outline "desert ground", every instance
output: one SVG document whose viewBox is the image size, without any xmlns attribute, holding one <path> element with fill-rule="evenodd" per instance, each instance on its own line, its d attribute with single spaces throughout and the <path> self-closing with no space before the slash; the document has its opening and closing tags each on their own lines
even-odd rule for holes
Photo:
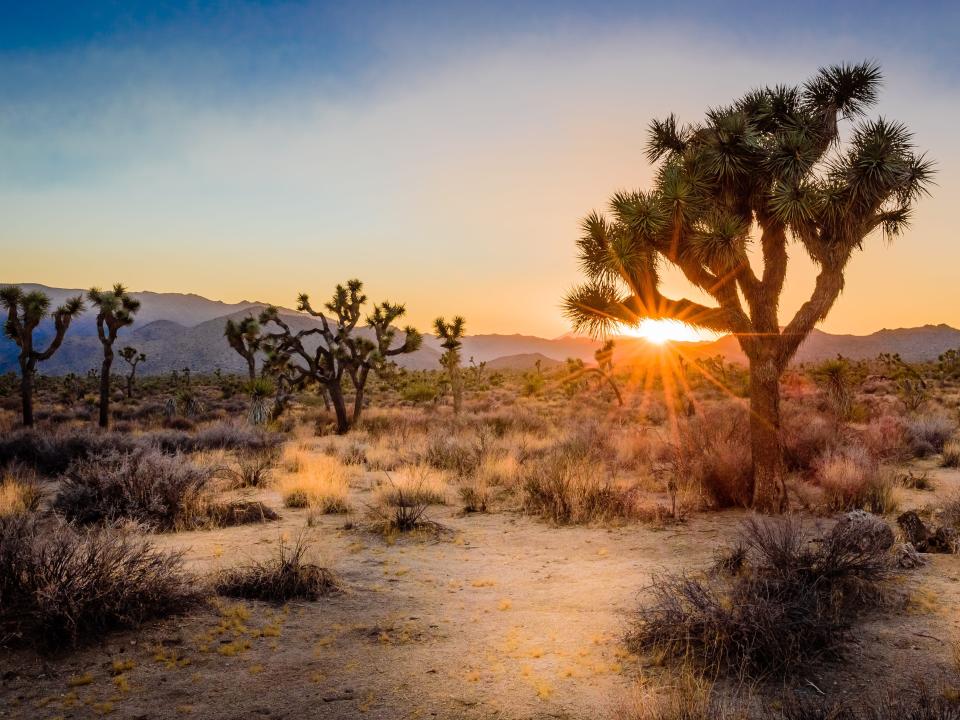
<svg viewBox="0 0 960 720">
<path fill-rule="evenodd" d="M 690 392 L 694 408 L 623 376 L 626 405 L 589 383 L 572 390 L 530 372 L 492 389 L 474 391 L 458 418 L 444 400 L 409 403 L 410 391 L 379 387 L 363 422 L 348 435 L 329 434 L 325 411 L 307 395 L 273 428 L 256 431 L 237 416 L 237 398 L 223 400 L 215 382 L 197 382 L 194 393 L 205 398 L 204 417 L 152 419 L 145 399 L 122 402 L 114 432 L 156 449 L 195 446 L 168 458 L 210 472 L 202 507 L 216 503 L 273 510 L 278 518 L 237 524 L 209 522 L 160 528 L 119 516 L 88 530 L 146 537 L 156 551 L 182 553 L 182 574 L 201 595 L 172 615 L 119 626 L 48 647 L 11 635 L 1 655 L 0 716 L 14 718 L 109 717 L 286 718 L 644 718 L 660 696 L 684 691 L 689 672 L 673 658 L 631 646 L 627 633 L 657 579 L 671 572 L 704 573 L 723 549 L 733 546 L 751 513 L 703 485 L 739 471 L 728 440 L 714 434 L 694 441 L 699 416 L 733 418 L 743 401 L 705 385 Z M 958 693 L 956 650 L 960 629 L 960 560 L 956 554 L 928 552 L 919 568 L 898 568 L 885 582 L 887 601 L 858 615 L 834 650 L 787 674 L 756 678 L 736 673 L 710 673 L 697 687 L 755 717 L 772 717 L 787 697 L 830 706 L 928 686 L 946 698 Z M 811 537 L 826 534 L 847 509 L 866 505 L 895 529 L 898 515 L 912 508 L 933 525 L 960 496 L 960 472 L 949 460 L 949 438 L 937 449 L 921 447 L 893 382 L 857 381 L 854 418 L 840 422 L 813 371 L 795 377 L 788 402 L 802 416 L 809 467 L 791 473 L 791 512 Z M 257 600 L 218 590 L 217 579 L 235 568 L 268 567 L 294 546 L 303 549 L 305 563 L 330 570 L 334 585 L 315 599 Z M 28 468 L 22 458 L 8 468 L 6 484 L 29 477 L 39 490 L 35 514 L 47 520 L 73 511 L 61 498 L 77 465 L 52 475 Z M 884 457 L 858 475 L 816 459 L 847 447 Z M 60 408 L 50 436 L 84 432 L 81 406 Z M 944 417 L 957 398 L 950 383 L 928 400 L 920 416 Z M 397 491 L 416 496 L 417 515 L 408 530 L 396 523 Z M 9 430 L 3 452 L 14 456 L 25 431 Z M 552 473 L 563 480 L 548 497 L 536 480 Z M 862 494 L 863 484 L 876 484 L 883 492 Z M 697 459 L 678 452 L 678 447 L 705 454 Z M 157 380 L 144 394 L 164 394 Z M 221 447 L 196 448 L 216 436 Z"/>
</svg>

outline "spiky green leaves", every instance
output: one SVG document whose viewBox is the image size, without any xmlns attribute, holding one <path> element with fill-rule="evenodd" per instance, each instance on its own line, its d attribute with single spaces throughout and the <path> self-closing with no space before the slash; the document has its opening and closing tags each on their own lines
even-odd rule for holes
<svg viewBox="0 0 960 720">
<path fill-rule="evenodd" d="M 830 66 L 820 69 L 815 77 L 804 84 L 803 101 L 808 108 L 823 113 L 838 113 L 845 118 L 861 115 L 876 102 L 882 77 L 879 65 L 871 61 L 866 61 L 855 65 L 843 64 Z"/>
<path fill-rule="evenodd" d="M 601 278 L 597 278 L 576 286 L 568 292 L 562 302 L 563 313 L 570 321 L 575 332 L 588 334 L 594 337 L 606 335 L 619 323 L 624 322 L 628 323 L 635 322 L 636 318 L 627 316 L 623 304 L 623 297 L 615 284 Z"/>
<path fill-rule="evenodd" d="M 449 323 L 442 318 L 436 318 L 434 322 L 434 328 L 437 335 L 441 340 L 441 346 L 449 351 L 458 351 L 462 345 L 462 339 L 465 333 L 465 322 L 464 317 L 457 315 Z"/>
<path fill-rule="evenodd" d="M 98 288 L 93 288 L 88 291 L 87 296 L 91 303 L 98 311 L 97 318 L 99 323 L 103 323 L 109 329 L 110 335 L 115 336 L 119 328 L 131 325 L 134 321 L 134 316 L 140 309 L 140 301 L 130 296 L 126 288 L 121 284 L 117 282 L 110 291 L 103 291 Z"/>
<path fill-rule="evenodd" d="M 730 213 L 717 211 L 704 218 L 690 236 L 682 251 L 699 263 L 719 275 L 734 270 L 746 261 L 745 243 L 750 230 L 750 223 Z"/>
<path fill-rule="evenodd" d="M 652 120 L 649 127 L 649 137 L 646 155 L 650 162 L 655 162 L 665 156 L 684 153 L 692 129 L 685 127 L 678 127 L 676 115 L 672 114 L 664 120 Z"/>
</svg>

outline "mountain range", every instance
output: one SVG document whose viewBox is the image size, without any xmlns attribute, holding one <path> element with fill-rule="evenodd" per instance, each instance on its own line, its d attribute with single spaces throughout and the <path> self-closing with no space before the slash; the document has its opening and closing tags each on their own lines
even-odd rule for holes
<svg viewBox="0 0 960 720">
<path fill-rule="evenodd" d="M 132 326 L 122 330 L 115 348 L 131 345 L 147 355 L 147 361 L 137 369 L 145 374 L 164 373 L 188 367 L 195 372 L 206 373 L 219 368 L 225 372 L 245 372 L 245 362 L 228 346 L 222 334 L 226 320 L 258 314 L 266 303 L 251 301 L 224 303 L 193 294 L 134 292 L 142 306 Z M 853 359 L 872 358 L 883 352 L 899 353 L 906 361 L 932 360 L 947 349 L 960 347 L 960 330 L 944 325 L 928 325 L 914 328 L 886 329 L 867 335 L 833 335 L 815 329 L 798 350 L 796 362 L 811 362 L 842 355 Z M 531 369 L 538 359 L 545 368 L 571 357 L 590 362 L 599 343 L 587 337 L 568 335 L 552 339 L 526 335 L 483 334 L 464 337 L 462 355 L 465 362 L 487 362 L 490 369 Z M 100 349 L 93 312 L 89 310 L 74 321 L 59 352 L 39 367 L 43 374 L 85 373 L 99 365 Z M 642 358 L 661 352 L 680 352 L 689 357 L 722 355 L 732 362 L 746 361 L 735 338 L 727 336 L 711 342 L 669 344 L 666 349 L 636 337 L 618 337 L 616 355 L 620 361 Z M 397 357 L 400 365 L 409 369 L 437 369 L 442 350 L 436 337 L 425 334 L 423 346 L 416 353 Z M 12 340 L 0 338 L 0 373 L 17 370 L 17 349 Z M 40 290 L 48 294 L 54 306 L 84 291 L 21 283 L 25 291 Z M 280 310 L 294 329 L 308 328 L 318 321 L 288 308 Z M 52 323 L 45 321 L 37 331 L 38 347 L 44 347 L 52 332 Z"/>
</svg>

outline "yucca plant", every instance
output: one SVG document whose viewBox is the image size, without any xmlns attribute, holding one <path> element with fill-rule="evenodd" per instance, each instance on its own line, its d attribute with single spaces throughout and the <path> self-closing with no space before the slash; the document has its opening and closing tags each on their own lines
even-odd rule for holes
<svg viewBox="0 0 960 720">
<path fill-rule="evenodd" d="M 51 302 L 48 296 L 40 291 L 25 292 L 17 286 L 8 286 L 0 289 L 0 302 L 7 312 L 4 328 L 6 334 L 19 348 L 18 360 L 21 373 L 22 422 L 24 426 L 32 427 L 34 423 L 33 404 L 34 377 L 37 363 L 47 360 L 59 349 L 72 320 L 84 310 L 83 300 L 80 296 L 69 299 L 52 313 L 54 325 L 54 334 L 46 350 L 37 350 L 34 345 L 34 332 L 39 325 L 50 313 Z"/>
<path fill-rule="evenodd" d="M 109 424 L 110 378 L 112 363 L 114 358 L 113 345 L 120 329 L 133 324 L 134 316 L 140 307 L 140 301 L 130 296 L 122 284 L 116 283 L 110 291 L 103 291 L 97 288 L 92 288 L 87 295 L 91 303 L 97 310 L 96 323 L 98 336 L 103 349 L 103 357 L 100 374 L 99 403 L 99 426 L 106 429 Z"/>
<path fill-rule="evenodd" d="M 266 424 L 270 419 L 271 413 L 269 405 L 269 399 L 274 392 L 274 385 L 269 379 L 263 378 L 257 378 L 248 382 L 245 389 L 251 398 L 251 404 L 249 416 L 250 423 L 257 426 Z"/>
<path fill-rule="evenodd" d="M 875 230 L 892 239 L 906 231 L 916 201 L 927 192 L 933 173 L 932 163 L 916 151 L 908 127 L 885 119 L 864 120 L 865 111 L 875 103 L 882 76 L 878 65 L 866 63 L 825 67 L 800 87 L 781 85 L 753 90 L 730 105 L 711 109 L 702 123 L 681 126 L 674 116 L 651 122 L 647 152 L 651 162 L 660 162 L 650 191 L 618 192 L 610 200 L 610 216 L 594 212 L 585 219 L 577 250 L 586 280 L 565 297 L 565 309 L 576 330 L 602 335 L 622 324 L 635 325 L 645 318 L 671 318 L 736 337 L 749 360 L 754 507 L 772 512 L 784 509 L 786 500 L 784 456 L 780 431 L 780 378 L 803 340 L 829 312 L 843 288 L 846 266 Z M 786 277 L 789 242 L 797 243 L 820 269 L 811 296 L 781 329 L 777 308 Z M 676 266 L 694 287 L 713 299 L 710 305 L 662 296 L 659 279 L 664 263 Z M 758 244 L 763 270 L 753 269 L 746 252 L 750 243 Z M 840 142 L 839 127 L 842 120 L 857 120 L 847 142 Z"/>
<path fill-rule="evenodd" d="M 434 320 L 434 328 L 444 350 L 440 360 L 441 364 L 447 372 L 453 399 L 453 407 L 455 415 L 459 414 L 462 407 L 463 385 L 460 371 L 462 340 L 465 334 L 465 319 L 461 316 L 456 316 L 448 323 L 441 317 Z"/>
</svg>

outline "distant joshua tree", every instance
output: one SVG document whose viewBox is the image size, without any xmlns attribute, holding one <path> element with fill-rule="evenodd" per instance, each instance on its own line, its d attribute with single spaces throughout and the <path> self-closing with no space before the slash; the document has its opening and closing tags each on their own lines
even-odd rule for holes
<svg viewBox="0 0 960 720">
<path fill-rule="evenodd" d="M 16 343 L 20 350 L 18 357 L 21 374 L 22 420 L 24 426 L 32 427 L 34 423 L 33 408 L 33 397 L 34 377 L 37 363 L 47 360 L 59 349 L 72 320 L 84 310 L 82 297 L 71 298 L 52 313 L 55 332 L 46 350 L 40 351 L 34 348 L 34 331 L 43 319 L 49 314 L 50 300 L 46 294 L 40 291 L 23 292 L 21 288 L 13 285 L 0 289 L 0 301 L 7 312 L 4 328 L 7 336 Z"/>
<path fill-rule="evenodd" d="M 227 320 L 224 334 L 229 344 L 247 363 L 249 379 L 252 383 L 256 378 L 256 355 L 260 347 L 261 340 L 260 333 L 260 326 L 257 320 L 250 315 L 237 322 L 231 319 Z"/>
<path fill-rule="evenodd" d="M 449 324 L 442 318 L 437 318 L 434 322 L 434 328 L 437 335 L 441 340 L 441 346 L 445 351 L 440 359 L 441 364 L 447 371 L 452 393 L 454 414 L 458 416 L 462 407 L 463 385 L 460 369 L 461 360 L 460 351 L 462 347 L 462 340 L 465 334 L 465 319 L 461 316 L 455 316 Z"/>
<path fill-rule="evenodd" d="M 106 429 L 109 424 L 109 412 L 111 369 L 114 356 L 113 345 L 121 328 L 131 325 L 134 321 L 134 316 L 140 308 L 140 302 L 129 295 L 125 287 L 118 283 L 108 292 L 93 287 L 88 293 L 88 298 L 97 310 L 96 322 L 98 335 L 103 348 L 103 357 L 100 375 L 99 426 Z"/>
<path fill-rule="evenodd" d="M 337 286 L 332 298 L 324 307 L 334 318 L 328 319 L 323 313 L 313 310 L 307 294 L 300 294 L 297 309 L 319 319 L 320 326 L 294 332 L 280 314 L 276 307 L 268 307 L 261 313 L 260 323 L 265 329 L 273 325 L 280 329 L 262 334 L 263 349 L 276 363 L 281 361 L 288 372 L 292 373 L 292 384 L 299 386 L 314 382 L 326 391 L 335 413 L 337 433 L 344 434 L 360 419 L 365 385 L 370 370 L 382 372 L 390 357 L 416 351 L 423 340 L 413 327 L 405 327 L 403 344 L 391 347 L 397 335 L 391 323 L 405 313 L 404 306 L 385 303 L 375 306 L 373 313 L 366 318 L 374 333 L 374 340 L 356 335 L 357 325 L 363 316 L 362 309 L 367 300 L 361 281 L 354 279 Z M 354 412 L 348 416 L 343 391 L 344 374 L 351 380 L 355 391 Z M 308 340 L 319 339 L 313 351 L 307 348 Z"/>
<path fill-rule="evenodd" d="M 886 119 L 860 120 L 843 144 L 839 132 L 840 120 L 861 118 L 877 97 L 882 74 L 875 64 L 824 67 L 801 87 L 779 86 L 754 90 L 732 104 L 710 110 L 704 123 L 681 127 L 674 116 L 651 123 L 647 155 L 651 162 L 662 161 L 650 192 L 617 192 L 610 201 L 612 219 L 594 212 L 584 220 L 578 255 L 588 282 L 569 292 L 564 306 L 576 329 L 602 335 L 620 324 L 637 325 L 643 318 L 670 318 L 736 336 L 750 363 L 751 439 L 753 466 L 752 506 L 761 511 L 782 511 L 786 502 L 785 471 L 780 412 L 780 378 L 799 347 L 817 323 L 825 318 L 843 289 L 846 264 L 874 230 L 891 239 L 905 232 L 916 200 L 927 192 L 933 173 L 932 163 L 916 152 L 909 129 Z M 786 275 L 789 243 L 803 249 L 820 270 L 811 297 L 781 330 L 777 314 Z M 677 267 L 694 287 L 711 297 L 715 306 L 661 295 L 660 271 L 664 262 Z M 758 242 L 763 273 L 753 269 L 746 250 L 749 242 Z"/>
<path fill-rule="evenodd" d="M 126 378 L 126 395 L 128 399 L 133 397 L 136 368 L 141 362 L 145 362 L 147 359 L 146 355 L 135 348 L 131 346 L 126 346 L 117 354 L 130 366 L 130 370 Z"/>
</svg>

